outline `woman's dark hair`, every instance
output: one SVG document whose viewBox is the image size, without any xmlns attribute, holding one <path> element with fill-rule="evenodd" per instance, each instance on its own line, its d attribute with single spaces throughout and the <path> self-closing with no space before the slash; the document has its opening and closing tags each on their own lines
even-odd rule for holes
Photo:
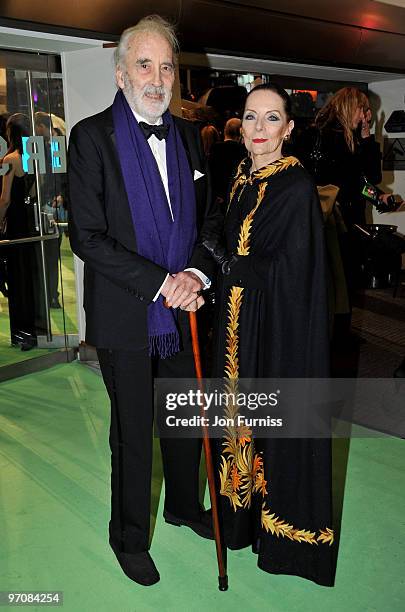
<svg viewBox="0 0 405 612">
<path fill-rule="evenodd" d="M 10 116 L 10 113 L 6 112 L 5 112 L 1 114 L 0 115 L 0 136 L 4 138 L 5 140 L 6 136 L 6 127 L 7 121 Z"/>
<path fill-rule="evenodd" d="M 258 85 L 251 90 L 248 95 L 245 102 L 245 106 L 250 95 L 255 92 L 261 90 L 266 90 L 271 91 L 275 93 L 282 99 L 283 103 L 284 110 L 286 114 L 288 122 L 292 119 L 292 110 L 291 99 L 288 93 L 281 87 L 277 83 L 269 82 Z"/>
<path fill-rule="evenodd" d="M 6 126 L 7 137 L 9 146 L 8 153 L 12 152 L 16 150 L 22 155 L 23 151 L 22 137 L 29 136 L 31 135 L 31 129 L 29 117 L 22 113 L 14 113 L 8 118 Z"/>
</svg>

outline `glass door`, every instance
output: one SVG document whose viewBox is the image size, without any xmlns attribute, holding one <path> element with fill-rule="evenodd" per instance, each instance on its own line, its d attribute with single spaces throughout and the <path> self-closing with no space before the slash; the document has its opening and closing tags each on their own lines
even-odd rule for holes
<svg viewBox="0 0 405 612">
<path fill-rule="evenodd" d="M 66 134 L 62 77 L 49 66 L 47 73 L 36 71 L 31 72 L 31 96 L 33 104 L 33 117 L 35 136 L 43 143 L 45 164 L 45 171 L 40 175 L 38 188 L 40 195 L 42 218 L 42 236 L 47 235 L 51 238 L 44 242 L 44 254 L 47 283 L 47 297 L 49 308 L 50 326 L 52 338 L 46 341 L 59 347 L 65 340 L 67 346 L 76 346 L 78 342 L 73 255 L 70 248 L 68 233 L 68 199 L 66 164 Z"/>
<path fill-rule="evenodd" d="M 75 317 L 75 292 L 73 270 L 73 257 L 69 247 L 67 223 L 66 154 L 62 81 L 56 57 L 36 54 L 7 53 L 0 70 L 0 109 L 2 118 L 0 147 L 2 192 L 0 215 L 3 219 L 0 240 L 0 366 L 37 356 L 45 352 L 77 344 L 77 327 Z"/>
</svg>

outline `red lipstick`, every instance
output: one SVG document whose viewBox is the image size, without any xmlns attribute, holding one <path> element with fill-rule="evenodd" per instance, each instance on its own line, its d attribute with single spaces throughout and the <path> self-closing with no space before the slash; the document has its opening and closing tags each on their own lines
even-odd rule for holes
<svg viewBox="0 0 405 612">
<path fill-rule="evenodd" d="M 253 143 L 263 143 L 267 141 L 269 139 L 257 138 L 256 139 L 252 139 Z"/>
</svg>

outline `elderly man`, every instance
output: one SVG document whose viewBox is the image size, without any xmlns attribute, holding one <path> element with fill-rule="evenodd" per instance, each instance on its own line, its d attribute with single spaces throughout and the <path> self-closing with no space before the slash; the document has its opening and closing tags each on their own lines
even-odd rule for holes
<svg viewBox="0 0 405 612">
<path fill-rule="evenodd" d="M 150 586 L 159 580 L 159 574 L 148 551 L 149 543 L 154 377 L 195 377 L 186 310 L 197 310 L 205 302 L 199 292 L 209 286 L 212 265 L 204 250 L 196 245 L 197 231 L 204 219 L 209 199 L 207 176 L 198 131 L 188 122 L 172 116 L 168 110 L 174 81 L 177 42 L 172 26 L 158 16 L 150 16 L 123 33 L 116 51 L 116 78 L 118 90 L 111 108 L 78 123 L 72 130 L 69 149 L 70 213 L 70 232 L 72 249 L 85 263 L 86 342 L 96 347 L 103 377 L 111 401 L 112 507 L 109 531 L 111 546 L 124 572 L 137 583 Z M 164 517 L 168 523 L 187 526 L 203 537 L 213 538 L 210 516 L 200 508 L 198 497 L 198 477 L 201 447 L 200 440 L 161 440 L 165 482 Z M 164 297 L 171 308 L 165 308 Z"/>
</svg>

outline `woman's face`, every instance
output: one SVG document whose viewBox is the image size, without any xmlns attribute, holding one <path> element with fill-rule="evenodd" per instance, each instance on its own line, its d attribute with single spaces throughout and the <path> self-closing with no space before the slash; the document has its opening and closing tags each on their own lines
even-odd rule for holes
<svg viewBox="0 0 405 612">
<path fill-rule="evenodd" d="M 352 120 L 352 129 L 356 129 L 361 121 L 363 121 L 364 117 L 364 108 L 362 107 L 357 107 L 355 111 L 354 112 Z"/>
<path fill-rule="evenodd" d="M 242 127 L 244 142 L 247 150 L 254 156 L 260 156 L 260 166 L 270 163 L 278 159 L 282 156 L 281 151 L 284 138 L 291 133 L 294 126 L 294 122 L 287 119 L 282 98 L 276 93 L 272 91 L 263 89 L 252 93 L 247 100 L 242 123 Z"/>
</svg>

